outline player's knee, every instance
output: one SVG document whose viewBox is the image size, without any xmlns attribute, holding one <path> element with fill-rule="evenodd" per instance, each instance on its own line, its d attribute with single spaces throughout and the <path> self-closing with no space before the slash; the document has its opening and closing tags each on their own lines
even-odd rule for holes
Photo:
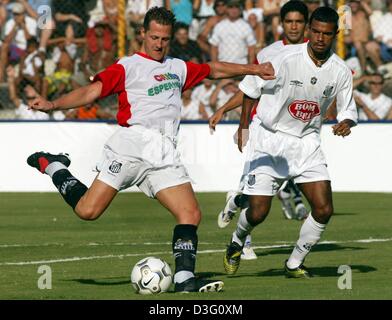
<svg viewBox="0 0 392 320">
<path fill-rule="evenodd" d="M 326 204 L 313 209 L 312 210 L 312 215 L 315 220 L 320 223 L 324 224 L 328 223 L 329 220 L 333 213 L 333 208 L 332 204 Z"/>
<path fill-rule="evenodd" d="M 75 209 L 75 211 L 80 218 L 84 220 L 91 221 L 95 220 L 100 216 L 102 212 L 103 211 L 98 208 L 93 206 L 88 206 L 78 207 L 78 205 Z"/>
<path fill-rule="evenodd" d="M 264 221 L 268 214 L 268 212 L 267 208 L 263 207 L 259 207 L 257 208 L 252 208 L 249 210 L 247 212 L 246 216 L 249 223 L 250 224 L 253 226 L 255 226 L 259 224 Z"/>
<path fill-rule="evenodd" d="M 199 225 L 199 224 L 201 220 L 201 212 L 199 208 L 195 208 L 195 209 L 189 211 L 188 216 L 190 220 L 191 224 L 195 225 Z"/>
</svg>

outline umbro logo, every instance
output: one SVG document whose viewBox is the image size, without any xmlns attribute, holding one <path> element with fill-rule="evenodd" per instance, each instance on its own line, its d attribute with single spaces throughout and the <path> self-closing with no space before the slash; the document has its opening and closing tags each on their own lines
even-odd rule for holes
<svg viewBox="0 0 392 320">
<path fill-rule="evenodd" d="M 298 80 L 291 80 L 289 84 L 290 85 L 294 86 L 301 87 L 303 86 L 303 82 L 302 82 Z"/>
<path fill-rule="evenodd" d="M 118 162 L 119 161 L 114 160 L 109 167 L 109 171 L 113 173 L 119 173 L 121 171 L 122 163 Z"/>
</svg>

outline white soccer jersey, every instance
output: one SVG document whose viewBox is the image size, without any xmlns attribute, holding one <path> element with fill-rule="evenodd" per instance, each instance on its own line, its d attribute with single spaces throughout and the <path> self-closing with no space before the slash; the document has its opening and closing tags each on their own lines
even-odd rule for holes
<svg viewBox="0 0 392 320">
<path fill-rule="evenodd" d="M 307 51 L 307 43 L 287 46 L 283 52 L 270 60 L 275 70 L 276 79 L 272 81 L 267 81 L 255 76 L 246 76 L 238 87 L 248 96 L 255 99 L 260 97 L 259 104 L 257 108 L 257 115 L 263 127 L 274 132 L 279 131 L 287 133 L 294 136 L 301 137 L 311 133 L 319 133 L 326 110 L 336 97 L 337 98 L 338 120 L 350 119 L 357 123 L 357 111 L 352 92 L 352 75 L 350 70 L 338 56 L 333 54 L 321 68 L 317 67 L 310 58 Z"/>
<path fill-rule="evenodd" d="M 279 40 L 264 48 L 260 50 L 257 54 L 256 58 L 258 63 L 260 64 L 269 61 L 275 57 L 282 52 L 287 44 L 283 40 Z"/>
<path fill-rule="evenodd" d="M 185 62 L 179 59 L 167 57 L 161 62 L 157 61 L 142 53 L 138 53 L 128 57 L 122 58 L 116 63 L 110 66 L 95 77 L 94 81 L 101 81 L 103 85 L 101 94 L 101 98 L 114 94 L 118 94 L 119 108 L 117 115 L 117 120 L 120 125 L 126 127 L 133 125 L 141 125 L 148 128 L 152 128 L 163 130 L 170 135 L 177 133 L 181 116 L 181 110 L 182 106 L 181 93 L 197 84 L 209 75 L 210 69 L 209 64 L 195 64 L 191 62 Z M 168 129 L 173 131 L 167 132 Z"/>
</svg>

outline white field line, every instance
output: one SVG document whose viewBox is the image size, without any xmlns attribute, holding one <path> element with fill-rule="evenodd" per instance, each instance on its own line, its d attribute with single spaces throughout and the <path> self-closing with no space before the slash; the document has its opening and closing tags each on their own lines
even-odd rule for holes
<svg viewBox="0 0 392 320">
<path fill-rule="evenodd" d="M 0 266 L 14 266 L 33 265 L 37 265 L 54 263 L 69 262 L 89 260 L 108 259 L 116 258 L 121 259 L 128 257 L 149 256 L 167 254 L 172 254 L 172 251 L 158 251 L 156 252 L 150 252 L 138 253 L 124 254 L 114 255 L 112 254 L 108 255 L 96 256 L 76 257 L 56 259 L 44 260 L 32 261 L 10 262 L 1 262 Z M 384 242 L 388 242 L 392 241 L 392 238 L 380 239 L 376 239 L 370 238 L 368 239 L 351 240 L 343 241 L 325 241 L 319 242 L 319 245 L 332 244 L 355 243 L 367 243 Z M 282 243 L 281 244 L 262 246 L 253 246 L 254 249 L 268 249 L 279 248 L 292 247 L 294 244 Z M 199 250 L 198 254 L 216 253 L 220 253 L 225 251 L 225 249 L 212 249 L 210 250 Z M 158 244 L 170 244 L 172 243 L 160 243 Z"/>
</svg>

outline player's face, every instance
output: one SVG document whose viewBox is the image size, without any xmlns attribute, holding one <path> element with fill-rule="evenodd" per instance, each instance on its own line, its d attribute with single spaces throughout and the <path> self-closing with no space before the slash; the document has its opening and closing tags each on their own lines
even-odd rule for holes
<svg viewBox="0 0 392 320">
<path fill-rule="evenodd" d="M 335 30 L 335 23 L 330 23 L 313 20 L 309 28 L 309 42 L 312 49 L 314 53 L 322 55 L 326 53 L 331 49 L 332 45 L 337 33 Z"/>
<path fill-rule="evenodd" d="M 306 24 L 305 23 L 305 19 L 303 15 L 299 12 L 290 12 L 288 13 L 287 13 L 283 21 L 283 26 L 284 34 L 287 40 L 290 44 L 295 44 L 302 43 L 303 41 Z"/>
<path fill-rule="evenodd" d="M 163 25 L 159 24 L 155 21 L 151 21 L 148 31 L 142 31 L 142 35 L 144 40 L 143 45 L 146 54 L 155 60 L 159 61 L 163 59 L 166 53 L 171 38 L 172 32 L 172 25 Z"/>
</svg>

